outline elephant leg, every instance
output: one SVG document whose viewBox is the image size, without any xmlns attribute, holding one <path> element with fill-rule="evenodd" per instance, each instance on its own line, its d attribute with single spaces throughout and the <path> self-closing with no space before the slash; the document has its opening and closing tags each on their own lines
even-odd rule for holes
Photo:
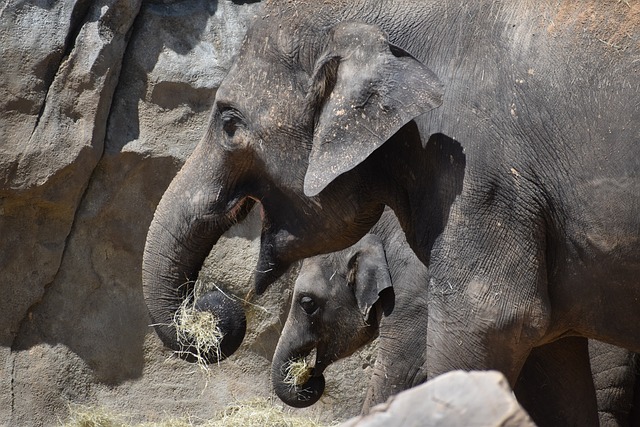
<svg viewBox="0 0 640 427">
<path fill-rule="evenodd" d="M 631 411 L 634 406 L 634 387 L 636 387 L 637 365 L 637 354 L 621 348 L 590 339 L 589 348 L 593 377 L 597 397 L 600 422 L 602 426 L 625 426 L 630 425 L 632 417 Z"/>
<path fill-rule="evenodd" d="M 470 282 L 463 291 L 442 292 L 441 288 L 434 286 L 432 280 L 428 307 L 427 358 L 428 379 L 452 370 L 497 370 L 503 373 L 513 387 L 527 358 L 534 347 L 538 346 L 545 334 L 549 323 L 548 305 L 542 296 L 531 296 L 536 292 L 518 292 L 526 287 L 517 285 L 509 287 L 497 281 L 489 282 Z"/>
<path fill-rule="evenodd" d="M 596 400 L 596 393 L 591 373 L 587 339 L 580 337 L 567 337 L 533 349 L 524 365 L 514 388 L 517 399 L 538 426 L 598 426 L 598 414 Z"/>
<path fill-rule="evenodd" d="M 544 239 L 531 239 L 530 236 L 542 236 L 544 231 L 535 220 L 525 221 L 513 214 L 483 216 L 484 208 L 475 205 L 473 200 L 465 200 L 459 210 L 466 213 L 452 216 L 433 250 L 429 265 L 431 276 L 428 288 L 428 297 L 427 368 L 429 379 L 452 370 L 497 370 L 504 374 L 513 387 L 531 350 L 545 342 L 551 323 L 551 311 Z"/>
</svg>

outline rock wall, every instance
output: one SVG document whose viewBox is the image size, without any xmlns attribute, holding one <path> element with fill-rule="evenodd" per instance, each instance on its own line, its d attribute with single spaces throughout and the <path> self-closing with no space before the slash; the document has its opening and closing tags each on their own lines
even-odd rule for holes
<svg viewBox="0 0 640 427">
<path fill-rule="evenodd" d="M 141 290 L 141 258 L 147 229 L 162 193 L 202 135 L 215 92 L 248 25 L 261 4 L 252 1 L 170 0 L 36 0 L 28 2 L 9 0 L 0 4 L 0 291 L 0 425 L 54 425 L 65 419 L 72 404 L 92 404 L 129 415 L 132 421 L 152 421 L 179 416 L 208 417 L 227 404 L 259 397 L 273 397 L 269 381 L 269 364 L 284 317 L 284 306 L 292 275 L 284 278 L 259 300 L 248 293 L 259 234 L 257 217 L 231 230 L 209 259 L 203 277 L 248 300 L 248 336 L 238 353 L 205 373 L 163 349 L 149 324 Z M 372 361 L 370 350 L 331 367 L 327 374 L 329 395 L 307 411 L 326 421 L 358 414 Z"/>
</svg>

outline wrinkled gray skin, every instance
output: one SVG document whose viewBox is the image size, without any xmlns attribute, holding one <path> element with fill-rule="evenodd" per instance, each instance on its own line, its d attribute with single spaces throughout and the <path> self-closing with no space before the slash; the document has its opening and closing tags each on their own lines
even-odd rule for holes
<svg viewBox="0 0 640 427">
<path fill-rule="evenodd" d="M 272 362 L 272 382 L 277 395 L 287 404 L 297 407 L 306 407 L 314 404 L 324 392 L 308 383 L 294 387 L 284 381 L 289 361 L 306 356 L 316 348 L 315 376 L 322 376 L 328 364 L 348 356 L 378 336 L 376 361 L 362 410 L 366 414 L 371 406 L 384 402 L 392 395 L 427 381 L 426 358 L 427 302 L 424 287 L 428 280 L 428 270 L 417 258 L 406 242 L 401 226 L 391 211 L 386 209 L 378 223 L 355 245 L 342 251 L 310 258 L 304 260 L 294 287 L 291 307 Z M 516 395 L 538 426 L 584 425 L 592 420 L 595 397 L 592 383 L 584 383 L 579 370 L 575 370 L 574 347 L 584 345 L 584 338 L 570 337 L 533 349 L 515 386 Z M 590 360 L 596 388 L 600 425 L 630 425 L 630 416 L 636 372 L 635 356 L 624 350 L 598 342 L 590 342 Z"/>
<path fill-rule="evenodd" d="M 297 357 L 304 357 L 313 349 L 317 350 L 313 376 L 319 376 L 330 363 L 347 356 L 379 336 L 378 352 L 370 386 L 364 404 L 364 409 L 383 401 L 389 396 L 426 380 L 425 362 L 427 319 L 426 311 L 428 270 L 417 258 L 406 243 L 404 234 L 392 212 L 386 209 L 383 216 L 369 233 L 354 245 L 342 251 L 305 259 L 294 287 L 291 307 L 272 362 L 272 381 L 277 395 L 287 404 L 299 407 L 312 405 L 321 396 L 322 390 L 313 395 L 315 400 L 300 392 L 309 386 L 305 384 L 294 389 L 283 382 L 287 363 Z"/>
<path fill-rule="evenodd" d="M 383 401 L 391 395 L 426 381 L 425 361 L 427 318 L 425 309 L 427 302 L 425 289 L 428 270 L 415 256 L 406 243 L 403 232 L 391 211 L 386 210 L 379 222 L 356 244 L 342 251 L 314 257 L 304 260 L 294 288 L 291 307 L 272 362 L 272 382 L 277 395 L 287 404 L 297 407 L 311 406 L 320 398 L 323 390 L 313 390 L 308 383 L 293 387 L 285 381 L 288 362 L 307 355 L 316 348 L 316 355 L 313 377 L 321 376 L 325 368 L 334 361 L 348 356 L 380 335 L 376 364 L 365 402 L 364 409 Z"/>
<path fill-rule="evenodd" d="M 640 27 L 622 3 L 592 4 L 597 13 L 622 14 L 586 22 L 583 2 L 475 1 L 298 1 L 265 3 L 263 15 L 255 20 L 229 73 L 218 90 L 206 134 L 164 194 L 150 226 L 143 259 L 143 290 L 154 324 L 162 323 L 166 302 L 175 299 L 185 278 L 193 279 L 215 241 L 257 201 L 264 217 L 255 283 L 257 293 L 261 293 L 296 260 L 345 248 L 356 243 L 378 220 L 386 204 L 394 210 L 413 250 L 431 272 L 427 292 L 427 378 L 455 369 L 495 369 L 504 373 L 513 386 L 531 350 L 566 336 L 594 338 L 640 352 L 640 112 L 638 79 Z M 587 343 L 575 345 L 584 379 L 589 377 Z M 612 40 L 623 44 L 625 49 L 612 47 Z M 619 27 L 626 36 L 615 41 Z"/>
<path fill-rule="evenodd" d="M 589 340 L 589 349 L 594 383 L 596 389 L 600 422 L 600 426 L 640 426 L 640 390 L 638 354 L 601 342 Z"/>
</svg>

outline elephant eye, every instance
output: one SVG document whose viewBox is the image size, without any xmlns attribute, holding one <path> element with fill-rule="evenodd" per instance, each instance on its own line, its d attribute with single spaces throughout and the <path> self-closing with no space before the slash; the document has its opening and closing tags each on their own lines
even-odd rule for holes
<svg viewBox="0 0 640 427">
<path fill-rule="evenodd" d="M 233 137 L 238 127 L 238 123 L 237 118 L 231 115 L 223 115 L 221 118 L 222 123 L 222 127 L 224 131 L 229 137 Z"/>
<path fill-rule="evenodd" d="M 303 309 L 307 314 L 312 314 L 316 311 L 317 307 L 317 306 L 315 302 L 311 297 L 307 296 L 303 296 L 300 300 L 299 303 Z"/>
<path fill-rule="evenodd" d="M 242 123 L 241 114 L 236 110 L 232 108 L 228 107 L 223 107 L 220 111 L 220 118 L 222 125 L 222 130 L 226 133 L 228 137 L 233 137 L 238 129 Z"/>
</svg>

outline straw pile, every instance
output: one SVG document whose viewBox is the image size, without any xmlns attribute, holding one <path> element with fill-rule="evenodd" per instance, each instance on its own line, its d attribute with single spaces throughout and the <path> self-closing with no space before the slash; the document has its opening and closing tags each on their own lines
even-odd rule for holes
<svg viewBox="0 0 640 427">
<path fill-rule="evenodd" d="M 70 416 L 66 423 L 60 424 L 64 427 L 193 427 L 197 426 L 206 427 L 323 427 L 318 421 L 308 417 L 298 416 L 291 413 L 267 399 L 261 399 L 239 404 L 231 405 L 221 411 L 211 420 L 198 420 L 186 417 L 167 420 L 159 423 L 128 423 L 125 416 L 111 413 L 101 408 L 89 407 L 70 407 Z"/>
</svg>

